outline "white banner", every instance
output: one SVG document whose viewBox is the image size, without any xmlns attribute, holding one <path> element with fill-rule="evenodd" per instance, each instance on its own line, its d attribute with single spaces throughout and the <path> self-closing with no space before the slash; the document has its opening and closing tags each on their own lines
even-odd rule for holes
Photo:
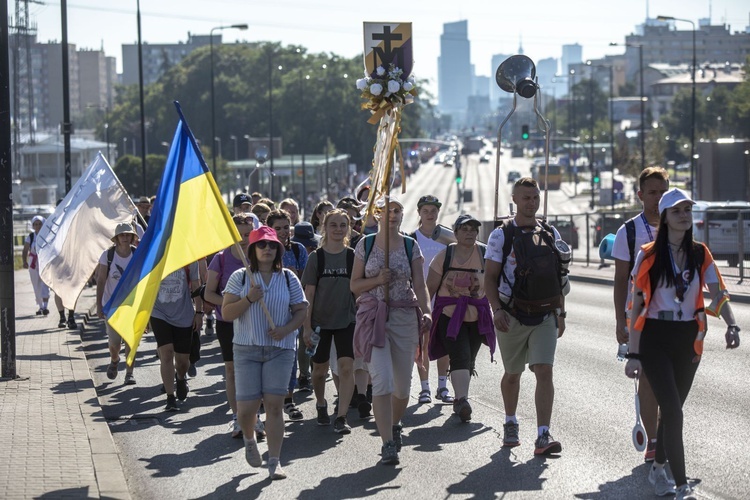
<svg viewBox="0 0 750 500">
<path fill-rule="evenodd" d="M 62 300 L 65 308 L 73 310 L 78 297 L 94 271 L 102 253 L 112 245 L 111 238 L 118 223 L 131 222 L 137 210 L 104 157 L 100 152 L 92 163 L 46 221 L 36 238 L 39 272 L 42 279 Z"/>
</svg>

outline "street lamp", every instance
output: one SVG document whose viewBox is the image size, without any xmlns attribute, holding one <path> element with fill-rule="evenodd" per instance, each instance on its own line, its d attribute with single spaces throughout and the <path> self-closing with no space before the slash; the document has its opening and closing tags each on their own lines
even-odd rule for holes
<svg viewBox="0 0 750 500">
<path fill-rule="evenodd" d="M 645 99 L 644 90 L 643 57 L 643 44 L 634 44 L 630 43 L 620 44 L 612 41 L 609 46 L 614 46 L 623 45 L 627 47 L 633 47 L 638 49 L 639 59 L 639 75 L 640 97 L 640 136 L 641 158 L 641 169 L 645 170 Z"/>
<path fill-rule="evenodd" d="M 695 144 L 696 108 L 696 30 L 695 23 L 691 20 L 669 16 L 665 16 L 659 15 L 656 20 L 663 21 L 678 21 L 690 23 L 692 30 L 692 69 L 691 73 L 692 87 L 691 110 L 691 148 L 690 157 L 691 185 L 691 196 L 695 198 L 695 153 L 694 148 Z"/>
<path fill-rule="evenodd" d="M 216 148 L 218 151 L 218 155 L 223 158 L 223 156 L 221 144 L 221 138 L 219 137 L 214 137 L 214 145 L 215 147 L 218 142 L 218 147 Z M 212 150 L 214 149 L 212 146 Z"/>
<path fill-rule="evenodd" d="M 585 63 L 591 67 L 590 84 L 590 97 L 591 101 L 590 105 L 591 115 L 591 124 L 592 130 L 591 143 L 592 161 L 594 156 L 594 141 L 593 134 L 594 120 L 593 113 L 594 109 L 593 96 L 593 68 L 609 68 L 609 105 L 610 151 L 611 162 L 610 166 L 611 172 L 611 207 L 614 211 L 614 172 L 615 168 L 614 155 L 614 127 L 613 120 L 614 76 L 614 68 L 612 64 L 608 65 L 595 65 L 590 60 Z M 593 193 L 594 185 L 592 176 L 592 209 L 594 204 L 594 198 Z"/>
<path fill-rule="evenodd" d="M 213 35 L 214 31 L 228 29 L 237 29 L 243 31 L 248 29 L 248 24 L 234 24 L 215 27 L 211 29 L 209 34 L 210 48 L 210 83 L 211 105 L 211 133 L 212 137 L 216 137 L 215 124 L 215 100 L 214 77 L 214 66 Z M 215 148 L 212 146 L 212 168 L 214 177 L 216 177 L 216 157 Z"/>
<path fill-rule="evenodd" d="M 234 160 L 237 161 L 238 159 L 238 153 L 237 136 L 235 135 L 230 135 L 230 139 L 233 141 L 234 145 Z"/>
</svg>

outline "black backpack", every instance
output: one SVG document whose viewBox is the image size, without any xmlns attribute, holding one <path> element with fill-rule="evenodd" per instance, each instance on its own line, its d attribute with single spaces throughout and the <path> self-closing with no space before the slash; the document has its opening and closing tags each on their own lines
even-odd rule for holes
<svg viewBox="0 0 750 500">
<path fill-rule="evenodd" d="M 346 247 L 346 262 L 347 270 L 345 276 L 336 273 L 324 272 L 325 266 L 325 252 L 322 248 L 318 248 L 315 252 L 317 260 L 317 281 L 318 283 L 322 277 L 346 277 L 349 280 L 351 277 L 355 256 L 353 248 Z"/>
<path fill-rule="evenodd" d="M 446 252 L 443 264 L 441 280 L 438 289 L 444 280 L 447 272 L 453 270 L 467 272 L 479 272 L 484 273 L 485 267 L 485 263 L 486 245 L 478 242 L 476 244 L 479 248 L 481 259 L 481 270 L 473 269 L 455 268 L 450 266 L 456 245 L 456 243 L 449 244 L 446 248 Z"/>
<path fill-rule="evenodd" d="M 106 276 L 109 277 L 110 270 L 112 262 L 114 258 L 115 252 L 115 246 L 111 246 L 107 251 L 107 272 Z M 130 245 L 131 253 L 131 255 L 135 253 L 136 249 L 135 245 Z"/>
<path fill-rule="evenodd" d="M 504 235 L 503 258 L 501 266 L 501 277 L 508 281 L 504 268 L 512 247 L 516 258 L 515 281 L 511 289 L 511 297 L 513 301 L 513 315 L 528 317 L 542 317 L 548 313 L 562 307 L 563 293 L 563 284 L 562 279 L 564 275 L 559 254 L 554 245 L 555 238 L 554 231 L 545 221 L 539 220 L 533 231 L 525 232 L 515 226 L 512 219 L 503 222 L 501 227 Z"/>
</svg>

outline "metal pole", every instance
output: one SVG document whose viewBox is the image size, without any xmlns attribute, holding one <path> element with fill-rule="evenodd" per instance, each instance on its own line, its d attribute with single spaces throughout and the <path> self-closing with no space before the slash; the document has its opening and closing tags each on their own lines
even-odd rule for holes
<svg viewBox="0 0 750 500">
<path fill-rule="evenodd" d="M 613 65 L 610 65 L 610 89 L 609 112 L 610 138 L 611 173 L 611 208 L 614 212 L 615 202 L 615 191 L 614 187 L 615 177 L 614 179 L 615 171 L 615 161 L 614 138 L 614 110 L 613 112 L 614 84 L 613 80 L 614 76 L 614 69 Z"/>
<path fill-rule="evenodd" d="M 591 197 L 590 208 L 593 210 L 595 206 L 595 194 L 594 171 L 595 156 L 594 143 L 594 128 L 595 124 L 594 117 L 594 101 L 593 88 L 594 84 L 593 73 L 593 66 L 590 69 L 589 87 L 590 101 L 590 146 L 591 156 L 589 164 L 591 180 L 590 182 L 591 188 Z"/>
<path fill-rule="evenodd" d="M 65 190 L 66 194 L 70 191 L 72 182 L 71 167 L 71 139 L 72 125 L 70 121 L 69 61 L 67 27 L 67 0 L 61 0 L 61 7 L 62 35 L 62 80 L 63 106 L 63 121 L 62 128 L 64 144 L 65 186 Z"/>
<path fill-rule="evenodd" d="M 640 105 L 641 123 L 640 137 L 641 153 L 641 168 L 643 171 L 646 167 L 645 144 L 645 99 L 644 90 L 643 47 L 642 45 L 638 45 L 639 55 L 640 81 L 640 91 L 641 101 Z"/>
<path fill-rule="evenodd" d="M 140 118 L 141 138 L 142 142 L 141 147 L 142 171 L 143 194 L 148 196 L 146 162 L 146 135 L 145 116 L 144 93 L 143 70 L 141 24 L 140 0 L 137 0 L 137 19 L 138 41 L 138 56 L 139 78 L 139 91 L 140 113 Z"/>
<path fill-rule="evenodd" d="M 575 70 L 571 69 L 569 73 L 572 80 L 571 95 L 572 104 L 571 137 L 577 137 L 576 131 L 577 123 L 576 110 L 575 87 Z M 577 189 L 578 180 L 577 149 L 577 145 L 575 142 L 573 145 L 573 150 L 576 163 L 574 167 L 574 196 L 578 196 Z"/>
<path fill-rule="evenodd" d="M 695 145 L 696 109 L 696 34 L 696 30 L 695 25 L 692 21 L 688 21 L 692 26 L 692 91 L 691 114 L 691 156 L 690 160 L 691 176 L 691 197 L 695 199 L 696 193 L 696 184 L 695 153 L 694 149 Z"/>
<path fill-rule="evenodd" d="M 274 200 L 274 159 L 273 136 L 273 121 L 272 78 L 272 48 L 269 46 L 268 55 L 268 96 L 269 118 L 269 146 L 270 168 L 270 198 Z"/>
<path fill-rule="evenodd" d="M 10 113 L 0 113 L 0 213 L 4 214 L 0 219 L 0 319 L 0 344 L 1 358 L 0 376 L 4 379 L 17 379 L 16 366 L 15 299 L 13 243 L 12 202 L 12 182 L 13 160 L 11 148 L 11 128 Z M 0 50 L 0 110 L 10 110 L 10 64 L 8 50 Z M 0 5 L 0 47 L 9 47 L 8 24 L 8 2 L 2 1 Z"/>
<path fill-rule="evenodd" d="M 210 90 L 211 106 L 210 110 L 211 116 L 211 137 L 216 138 L 215 125 L 215 96 L 214 81 L 213 32 L 222 27 L 216 27 L 211 29 L 209 34 L 210 44 Z M 213 175 L 216 179 L 217 173 L 215 143 L 214 141 L 211 148 L 212 164 Z"/>
<path fill-rule="evenodd" d="M 107 161 L 111 163 L 110 148 L 110 142 L 109 119 L 109 106 L 105 106 L 105 139 L 107 143 Z"/>
</svg>

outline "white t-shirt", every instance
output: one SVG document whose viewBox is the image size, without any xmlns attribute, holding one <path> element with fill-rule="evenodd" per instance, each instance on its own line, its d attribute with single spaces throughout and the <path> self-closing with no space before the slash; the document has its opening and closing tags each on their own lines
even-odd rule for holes
<svg viewBox="0 0 750 500">
<path fill-rule="evenodd" d="M 132 259 L 134 252 L 127 257 L 123 258 L 115 251 L 110 267 L 109 273 L 106 280 L 102 300 L 102 305 L 104 305 L 108 302 L 125 270 Z M 103 265 L 106 269 L 107 265 L 107 249 L 102 254 L 99 260 L 99 264 Z"/>
<path fill-rule="evenodd" d="M 703 291 L 700 288 L 699 268 L 694 274 L 693 278 L 685 291 L 682 303 L 677 303 L 675 300 L 676 294 L 674 285 L 666 289 L 663 283 L 658 284 L 650 301 L 646 317 L 652 319 L 659 319 L 659 311 L 672 311 L 672 321 L 692 321 L 694 317 L 697 295 Z M 709 265 L 704 276 L 704 284 L 719 283 L 715 265 Z M 645 254 L 642 250 L 638 252 L 632 274 L 634 278 L 637 274 L 643 260 Z M 682 273 L 684 279 L 688 279 L 688 271 Z M 710 259 L 708 251 L 705 258 Z M 682 316 L 678 315 L 681 310 Z"/>
<path fill-rule="evenodd" d="M 429 271 L 430 263 L 436 255 L 446 248 L 447 246 L 434 240 L 430 237 L 426 237 L 418 228 L 416 231 L 416 240 L 420 248 L 424 258 L 423 265 L 423 270 L 425 279 L 426 281 Z"/>
<path fill-rule="evenodd" d="M 516 266 L 516 262 L 515 253 L 512 245 L 505 264 L 498 288 L 501 297 L 505 302 L 512 296 L 512 287 L 515 281 L 515 277 L 514 273 Z M 501 226 L 493 230 L 488 240 L 485 260 L 491 260 L 498 263 L 502 263 L 503 257 L 503 247 L 505 242 L 504 233 Z M 556 239 L 561 239 L 560 234 L 554 226 L 551 226 Z M 515 219 L 512 225 L 517 226 Z"/>
<path fill-rule="evenodd" d="M 642 246 L 656 239 L 658 228 L 646 223 L 645 217 L 642 213 L 632 218 L 635 229 L 634 261 Z M 616 234 L 612 250 L 612 257 L 630 263 L 630 252 L 627 240 L 627 232 L 625 224 L 621 225 Z M 632 292 L 632 287 L 628 285 L 627 299 L 626 304 L 630 304 Z"/>
</svg>

